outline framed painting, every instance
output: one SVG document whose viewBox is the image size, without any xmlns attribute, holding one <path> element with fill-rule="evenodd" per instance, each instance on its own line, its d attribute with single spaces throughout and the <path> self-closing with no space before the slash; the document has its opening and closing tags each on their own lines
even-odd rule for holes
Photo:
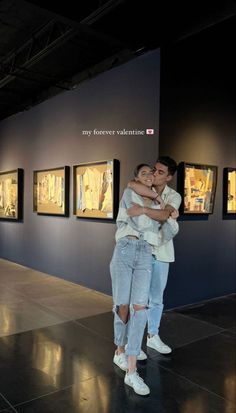
<svg viewBox="0 0 236 413">
<path fill-rule="evenodd" d="M 217 178 L 217 166 L 198 164 L 193 163 L 181 162 L 179 166 L 178 179 L 178 189 L 183 198 L 180 212 L 183 214 L 212 214 L 213 212 L 215 197 Z"/>
<path fill-rule="evenodd" d="M 47 215 L 68 216 L 69 214 L 69 166 L 65 166 L 56 168 L 41 170 L 34 171 L 33 176 L 33 210 L 39 214 Z"/>
<path fill-rule="evenodd" d="M 236 168 L 224 168 L 223 175 L 223 210 L 224 214 L 236 214 Z"/>
<path fill-rule="evenodd" d="M 23 169 L 19 169 L 8 171 L 0 172 L 0 219 L 13 220 L 21 220 L 23 217 Z"/>
<path fill-rule="evenodd" d="M 109 160 L 80 164 L 73 166 L 74 197 L 73 195 L 74 211 L 75 215 L 80 218 L 92 218 L 114 220 L 116 217 L 118 209 L 119 195 L 119 161 L 115 159 Z"/>
</svg>

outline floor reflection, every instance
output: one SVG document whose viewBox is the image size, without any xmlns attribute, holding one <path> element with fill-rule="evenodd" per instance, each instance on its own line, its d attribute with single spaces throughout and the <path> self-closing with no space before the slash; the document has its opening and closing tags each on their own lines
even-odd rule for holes
<svg viewBox="0 0 236 413">
<path fill-rule="evenodd" d="M 63 355 L 62 348 L 59 344 L 49 340 L 47 336 L 42 331 L 37 331 L 34 335 L 32 350 L 32 362 L 33 368 L 40 370 L 46 374 L 51 377 L 51 384 L 57 387 L 60 383 L 60 375 L 62 368 L 62 357 Z"/>
<path fill-rule="evenodd" d="M 181 413 L 210 413 L 209 407 L 210 408 L 208 401 L 207 400 L 207 399 L 202 396 L 197 395 L 193 397 L 192 397 L 184 402 L 183 403 L 181 407 Z"/>
<path fill-rule="evenodd" d="M 224 380 L 224 391 L 225 399 L 229 400 L 235 403 L 236 403 L 236 371 L 228 375 L 227 376 Z M 235 371 L 235 359 L 234 362 L 233 361 L 232 366 L 234 369 Z M 225 413 L 228 413 L 226 409 Z"/>
<path fill-rule="evenodd" d="M 110 401 L 109 392 L 109 388 L 108 383 L 106 378 L 101 376 L 96 377 L 79 383 L 72 388 L 72 400 L 73 406 L 75 406 L 78 412 L 86 411 L 90 412 L 94 411 L 94 406 L 96 406 L 96 411 L 102 413 L 106 413 L 110 410 L 108 409 Z"/>
<path fill-rule="evenodd" d="M 1 335 L 7 335 L 15 328 L 16 322 L 15 317 L 12 313 L 12 310 L 10 310 L 8 305 L 0 304 L 0 318 L 1 322 L 0 327 L 0 331 Z"/>
</svg>

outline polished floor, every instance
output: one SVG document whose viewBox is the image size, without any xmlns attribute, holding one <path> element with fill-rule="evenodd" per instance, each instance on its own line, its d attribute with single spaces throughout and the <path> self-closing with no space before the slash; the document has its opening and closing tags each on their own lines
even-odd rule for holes
<svg viewBox="0 0 236 413">
<path fill-rule="evenodd" d="M 236 333 L 235 322 L 236 294 L 165 312 L 162 320 L 161 337 L 174 348 L 171 355 L 163 356 L 143 345 L 143 350 L 147 350 L 148 360 L 144 362 L 139 362 L 139 372 L 151 389 L 151 395 L 144 397 L 135 395 L 131 388 L 123 384 L 124 373 L 112 363 L 114 350 L 111 305 L 111 297 L 105 295 L 43 273 L 0 259 L 0 412 L 17 413 L 223 413 L 236 413 L 236 396 L 235 345 Z"/>
</svg>

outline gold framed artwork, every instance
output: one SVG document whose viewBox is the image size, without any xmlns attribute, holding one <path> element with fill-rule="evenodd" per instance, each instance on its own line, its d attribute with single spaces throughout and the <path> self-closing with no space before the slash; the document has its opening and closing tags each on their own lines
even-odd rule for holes
<svg viewBox="0 0 236 413">
<path fill-rule="evenodd" d="M 236 168 L 224 168 L 223 175 L 223 210 L 224 214 L 236 214 Z"/>
<path fill-rule="evenodd" d="M 181 162 L 179 166 L 178 177 L 178 187 L 181 194 L 183 198 L 182 200 L 181 211 L 182 214 L 212 214 L 213 212 L 215 197 L 217 178 L 217 166 L 198 164 L 193 163 Z"/>
<path fill-rule="evenodd" d="M 92 218 L 114 220 L 116 217 L 118 209 L 119 193 L 119 161 L 115 159 L 79 164 L 73 167 L 73 171 L 74 193 L 73 192 L 74 214 L 80 218 Z"/>
<path fill-rule="evenodd" d="M 65 166 L 56 168 L 41 170 L 34 171 L 33 176 L 33 210 L 39 214 L 47 215 L 68 216 L 69 214 L 69 166 Z"/>
<path fill-rule="evenodd" d="M 0 172 L 0 219 L 13 220 L 21 220 L 23 216 L 23 169 L 18 168 L 14 170 L 8 171 Z"/>
</svg>

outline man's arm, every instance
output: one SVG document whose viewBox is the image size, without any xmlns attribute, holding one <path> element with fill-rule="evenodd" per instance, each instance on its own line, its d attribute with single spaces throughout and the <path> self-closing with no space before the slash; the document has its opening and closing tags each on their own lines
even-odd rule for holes
<svg viewBox="0 0 236 413">
<path fill-rule="evenodd" d="M 168 219 L 170 215 L 170 211 L 166 209 L 159 209 L 159 210 L 147 207 L 144 207 L 143 209 L 143 213 L 147 215 L 150 218 L 156 221 L 163 222 L 164 222 Z"/>
<path fill-rule="evenodd" d="M 155 199 L 158 197 L 158 194 L 151 189 L 150 189 L 144 185 L 138 182 L 134 181 L 130 181 L 127 186 L 139 195 L 147 197 L 154 200 Z"/>
<path fill-rule="evenodd" d="M 131 217 L 139 216 L 143 214 L 145 214 L 150 218 L 156 221 L 162 222 L 166 221 L 169 217 L 170 216 L 170 212 L 167 208 L 167 210 L 155 209 L 147 207 L 140 206 L 139 204 L 133 203 L 133 206 L 127 209 L 127 214 Z"/>
<path fill-rule="evenodd" d="M 152 231 L 154 232 L 159 230 L 160 224 L 158 220 L 153 220 L 144 213 L 144 207 L 136 203 L 140 197 L 140 201 L 142 202 L 140 196 L 136 194 L 130 188 L 126 188 L 121 199 L 120 204 L 119 211 L 117 219 L 117 224 L 119 227 L 119 223 L 127 223 L 135 230 L 139 232 Z M 133 215 L 130 215 L 127 213 L 128 209 L 133 209 L 133 204 L 137 206 L 140 210 L 140 212 Z M 132 198 L 135 194 L 135 200 Z"/>
<path fill-rule="evenodd" d="M 172 212 L 177 211 L 172 205 L 168 204 L 166 205 L 165 206 L 165 210 L 168 210 L 171 216 L 171 213 L 174 213 Z"/>
</svg>

